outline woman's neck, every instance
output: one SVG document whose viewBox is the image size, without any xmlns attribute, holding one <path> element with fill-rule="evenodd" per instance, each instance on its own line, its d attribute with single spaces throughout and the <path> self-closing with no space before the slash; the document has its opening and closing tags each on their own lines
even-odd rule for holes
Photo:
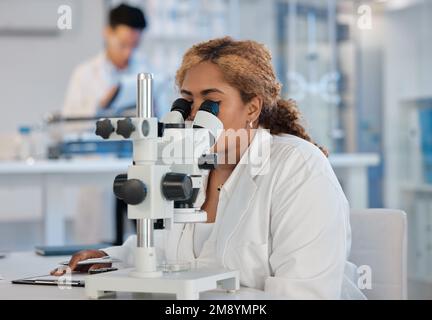
<svg viewBox="0 0 432 320">
<path fill-rule="evenodd" d="M 218 167 L 219 168 L 224 171 L 230 171 L 232 172 L 240 161 L 245 152 L 249 149 L 250 146 L 255 135 L 255 129 L 253 130 L 248 130 L 248 136 L 247 134 L 248 139 L 247 144 L 237 143 L 236 147 L 230 150 L 230 149 L 225 150 L 225 152 L 223 158 L 225 162 L 226 163 L 219 164 Z M 235 153 L 235 162 L 231 160 L 234 158 L 229 154 L 232 153 L 230 152 Z"/>
</svg>

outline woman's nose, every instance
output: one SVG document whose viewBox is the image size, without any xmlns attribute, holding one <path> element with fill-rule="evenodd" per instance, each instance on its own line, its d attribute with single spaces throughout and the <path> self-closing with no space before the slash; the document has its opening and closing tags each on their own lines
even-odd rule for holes
<svg viewBox="0 0 432 320">
<path fill-rule="evenodd" d="M 195 116 L 198 111 L 200 107 L 200 105 L 197 105 L 193 104 L 191 110 L 191 111 L 187 119 L 185 120 L 192 121 L 193 121 L 195 117 Z"/>
</svg>

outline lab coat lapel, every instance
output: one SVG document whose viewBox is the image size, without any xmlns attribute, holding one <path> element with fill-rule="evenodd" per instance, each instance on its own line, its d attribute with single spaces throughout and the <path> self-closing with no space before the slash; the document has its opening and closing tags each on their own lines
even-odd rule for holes
<svg viewBox="0 0 432 320">
<path fill-rule="evenodd" d="M 219 223 L 216 247 L 216 253 L 219 260 L 225 265 L 224 260 L 225 250 L 230 239 L 234 232 L 241 227 L 241 221 L 249 210 L 253 199 L 256 195 L 257 187 L 255 180 L 256 176 L 268 170 L 270 159 L 270 149 L 272 140 L 272 136 L 266 129 L 259 128 L 250 146 L 243 156 L 232 175 L 224 187 L 219 198 L 217 218 L 221 216 Z"/>
<path fill-rule="evenodd" d="M 219 199 L 218 209 L 218 213 L 221 217 L 216 244 L 216 252 L 220 262 L 221 261 L 224 265 L 224 255 L 227 242 L 229 241 L 234 231 L 238 228 L 243 217 L 247 211 L 256 192 L 257 187 L 252 177 L 244 172 L 241 172 L 236 178 L 237 181 L 233 181 L 232 190 L 228 191 L 224 190 Z M 247 171 L 246 168 L 239 168 L 243 171 Z M 236 194 L 235 198 L 232 194 Z"/>
</svg>

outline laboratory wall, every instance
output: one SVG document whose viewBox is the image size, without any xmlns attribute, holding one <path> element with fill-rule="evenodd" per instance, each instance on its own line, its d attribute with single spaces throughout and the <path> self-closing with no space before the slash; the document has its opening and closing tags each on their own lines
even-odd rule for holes
<svg viewBox="0 0 432 320">
<path fill-rule="evenodd" d="M 101 34 L 105 21 L 103 13 L 105 9 L 104 1 L 100 0 L 85 1 L 81 0 L 68 1 L 52 0 L 37 2 L 30 0 L 1 0 L 0 5 L 0 100 L 0 160 L 13 159 L 16 155 L 19 127 L 25 125 L 38 127 L 49 113 L 61 110 L 70 76 L 76 65 L 98 53 L 103 47 Z M 6 243 L 15 248 L 28 248 L 37 243 L 43 243 L 43 227 L 41 223 L 42 211 L 42 188 L 38 185 L 15 187 L 12 181 L 7 188 L 0 188 L 0 200 L 3 209 L 0 218 L 0 243 Z M 58 9 L 60 5 L 69 5 L 73 11 L 73 24 L 71 29 L 66 32 L 57 29 Z M 66 217 L 72 218 L 76 210 L 76 188 L 68 188 L 71 195 L 64 204 Z M 108 231 L 107 239 L 113 233 Z M 42 145 L 43 141 L 38 140 Z"/>
<path fill-rule="evenodd" d="M 2 63 L 0 77 L 2 119 L 0 133 L 15 132 L 20 124 L 28 124 L 40 120 L 47 113 L 61 109 L 68 81 L 73 68 L 82 61 L 91 57 L 101 50 L 103 46 L 101 34 L 105 19 L 102 13 L 104 9 L 104 2 L 100 0 L 87 1 L 81 0 L 67 1 L 53 0 L 43 1 L 43 5 L 31 0 L 2 0 L 0 4 L 0 20 L 4 26 L 10 21 L 11 27 L 0 29 L 0 59 Z M 73 28 L 64 33 L 56 27 L 58 16 L 57 10 L 60 5 L 70 5 L 73 11 Z"/>
</svg>

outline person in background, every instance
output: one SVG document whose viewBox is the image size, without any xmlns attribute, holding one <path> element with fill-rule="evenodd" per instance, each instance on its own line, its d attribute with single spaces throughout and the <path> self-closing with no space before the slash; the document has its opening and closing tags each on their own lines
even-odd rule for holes
<svg viewBox="0 0 432 320">
<path fill-rule="evenodd" d="M 143 59 L 137 56 L 136 51 L 140 43 L 143 32 L 148 24 L 143 11 L 123 3 L 109 12 L 108 24 L 104 30 L 105 49 L 101 53 L 77 66 L 71 77 L 62 112 L 62 117 L 91 117 L 119 112 L 135 105 L 136 75 L 140 72 L 149 72 Z"/>
<path fill-rule="evenodd" d="M 137 50 L 148 23 L 142 10 L 125 4 L 121 4 L 109 11 L 108 22 L 103 33 L 105 44 L 104 50 L 89 60 L 78 65 L 72 74 L 61 114 L 62 118 L 85 118 L 126 115 L 128 109 L 135 113 L 136 97 L 136 77 L 139 72 L 151 72 L 142 57 L 137 54 Z M 75 235 L 82 243 L 91 243 L 100 241 L 105 238 L 103 229 L 100 222 L 106 220 L 106 212 L 113 196 L 111 190 L 104 190 L 91 186 L 82 186 L 77 201 L 77 216 L 75 222 Z M 63 127 L 64 134 L 94 131 L 94 120 L 91 124 L 87 122 L 69 123 Z M 125 206 L 121 200 L 116 201 L 116 215 L 119 220 L 120 212 L 124 212 Z M 122 228 L 122 223 L 115 227 Z"/>
</svg>

